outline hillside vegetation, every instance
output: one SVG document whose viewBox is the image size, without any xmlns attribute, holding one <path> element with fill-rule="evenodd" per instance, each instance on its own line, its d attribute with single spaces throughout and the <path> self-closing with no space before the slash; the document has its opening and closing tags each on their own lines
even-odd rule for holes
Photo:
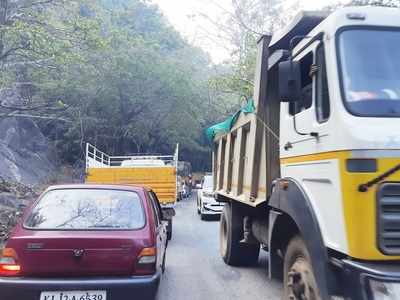
<svg viewBox="0 0 400 300">
<path fill-rule="evenodd" d="M 149 1 L 141 0 L 0 0 L 0 128 L 4 128 L 0 142 L 0 165 L 12 170 L 15 178 L 24 177 L 34 179 L 36 174 L 21 175 L 17 169 L 35 158 L 39 153 L 39 163 L 47 166 L 45 174 L 53 170 L 52 161 L 57 156 L 57 164 L 83 166 L 85 143 L 89 142 L 108 153 L 116 155 L 140 153 L 153 153 L 172 154 L 177 142 L 181 147 L 180 159 L 190 161 L 194 170 L 206 170 L 210 168 L 210 149 L 203 130 L 233 112 L 252 95 L 257 40 L 261 34 L 274 32 L 286 24 L 299 8 L 299 1 L 294 1 L 291 7 L 285 1 L 239 0 L 232 1 L 233 11 L 217 20 L 208 20 L 219 29 L 218 36 L 210 37 L 232 49 L 231 59 L 223 64 L 215 66 L 204 51 L 189 44 L 178 32 L 174 30 L 156 6 Z M 350 4 L 398 6 L 399 0 L 353 0 Z M 25 138 L 34 136 L 27 128 L 34 128 L 36 138 Z M 24 143 L 28 139 L 30 145 L 25 150 Z"/>
<path fill-rule="evenodd" d="M 169 25 L 156 6 L 140 0 L 22 1 L 1 0 L 0 40 L 1 86 L 16 95 L 7 100 L 0 99 L 0 120 L 11 117 L 28 118 L 34 121 L 54 146 L 63 164 L 76 164 L 82 162 L 85 142 L 89 142 L 112 154 L 153 153 L 172 154 L 177 142 L 181 145 L 181 159 L 191 161 L 195 169 L 208 169 L 210 159 L 208 146 L 203 134 L 204 128 L 231 111 L 231 105 L 218 103 L 208 80 L 214 75 L 210 58 L 200 49 L 191 46 Z"/>
</svg>

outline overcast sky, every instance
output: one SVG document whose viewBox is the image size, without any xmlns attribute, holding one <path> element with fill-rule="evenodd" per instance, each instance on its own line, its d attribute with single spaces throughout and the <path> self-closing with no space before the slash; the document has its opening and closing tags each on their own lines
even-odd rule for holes
<svg viewBox="0 0 400 300">
<path fill-rule="evenodd" d="M 211 19 L 216 20 L 224 14 L 224 10 L 231 11 L 231 0 L 152 0 L 152 2 L 157 4 L 173 26 L 187 38 L 190 43 L 201 47 L 210 54 L 214 62 L 220 62 L 230 57 L 229 46 L 221 44 L 211 38 L 209 33 L 215 31 L 215 28 L 203 18 L 195 16 L 201 13 L 206 13 Z M 303 8 L 307 10 L 316 10 L 326 5 L 347 0 L 300 0 Z"/>
</svg>

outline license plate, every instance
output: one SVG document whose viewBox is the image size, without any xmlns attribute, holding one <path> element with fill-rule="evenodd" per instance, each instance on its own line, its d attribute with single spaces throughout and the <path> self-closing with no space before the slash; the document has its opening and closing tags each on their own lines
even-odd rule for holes
<svg viewBox="0 0 400 300">
<path fill-rule="evenodd" d="M 106 291 L 54 291 L 50 292 L 42 292 L 40 298 L 40 300 L 106 300 Z"/>
</svg>

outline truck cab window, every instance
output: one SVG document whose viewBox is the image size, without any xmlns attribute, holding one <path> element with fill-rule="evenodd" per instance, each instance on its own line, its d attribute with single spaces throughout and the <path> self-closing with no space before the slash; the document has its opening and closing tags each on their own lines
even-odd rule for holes
<svg viewBox="0 0 400 300">
<path fill-rule="evenodd" d="M 328 85 L 325 58 L 325 54 L 323 45 L 320 45 L 317 50 L 316 55 L 316 62 L 318 69 L 316 80 L 316 110 L 317 118 L 318 122 L 322 123 L 328 120 L 330 113 L 330 103 Z"/>
<path fill-rule="evenodd" d="M 312 100 L 313 94 L 311 69 L 313 65 L 313 53 L 309 53 L 304 57 L 300 60 L 301 80 L 301 88 L 302 90 L 301 97 L 298 102 L 290 104 L 289 109 L 290 114 L 293 115 L 298 113 L 311 107 L 312 105 Z"/>
</svg>

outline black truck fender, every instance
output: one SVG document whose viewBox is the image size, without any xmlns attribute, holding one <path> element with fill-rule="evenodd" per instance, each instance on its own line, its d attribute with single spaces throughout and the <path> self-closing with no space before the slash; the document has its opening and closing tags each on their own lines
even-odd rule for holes
<svg viewBox="0 0 400 300">
<path fill-rule="evenodd" d="M 273 272 L 282 272 L 283 268 L 278 267 L 283 259 L 287 244 L 294 235 L 299 234 L 303 237 L 311 257 L 313 268 L 322 299 L 329 299 L 329 295 L 336 294 L 337 286 L 335 274 L 329 263 L 329 259 L 327 249 L 324 244 L 322 236 L 318 222 L 310 202 L 306 194 L 298 183 L 293 178 L 284 178 L 276 181 L 269 201 L 270 210 L 269 215 L 269 249 L 270 277 L 274 276 Z"/>
</svg>

